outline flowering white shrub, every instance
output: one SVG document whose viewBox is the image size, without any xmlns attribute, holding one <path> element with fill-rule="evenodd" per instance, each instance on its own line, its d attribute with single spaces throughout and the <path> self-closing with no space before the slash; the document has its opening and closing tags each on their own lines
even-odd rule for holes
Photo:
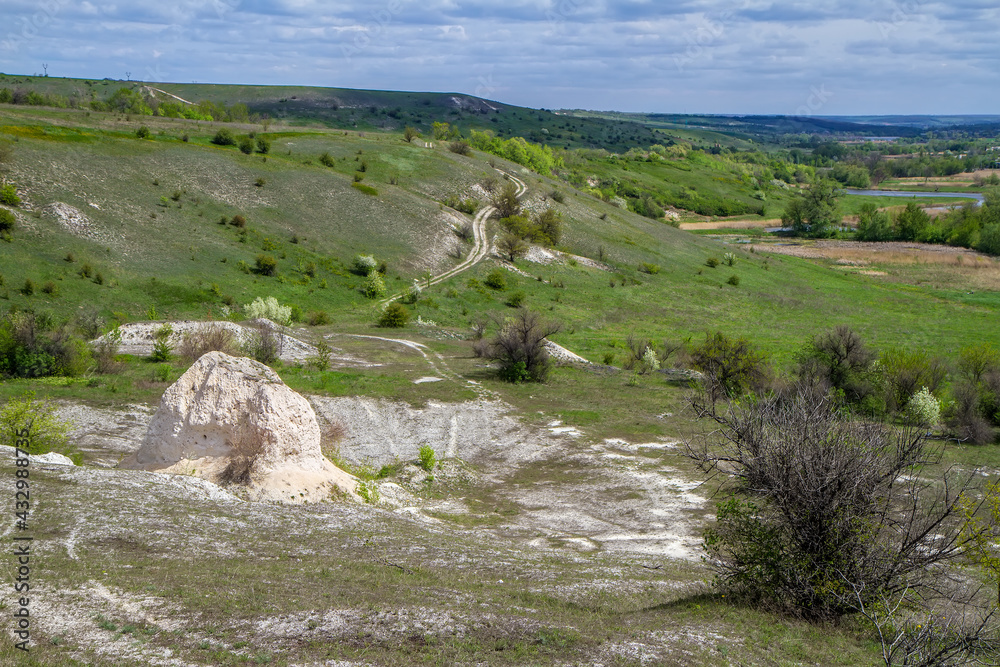
<svg viewBox="0 0 1000 667">
<path fill-rule="evenodd" d="M 651 347 L 646 347 L 645 353 L 638 365 L 637 369 L 639 373 L 644 374 L 652 372 L 660 369 L 660 364 L 654 351 Z"/>
<path fill-rule="evenodd" d="M 288 326 L 291 321 L 291 307 L 280 305 L 275 297 L 268 297 L 265 299 L 258 297 L 252 303 L 245 305 L 244 310 L 248 319 L 254 319 L 265 318 L 282 325 Z"/>
<path fill-rule="evenodd" d="M 365 275 L 369 274 L 377 268 L 377 262 L 373 256 L 369 255 L 357 255 L 354 259 L 354 265 L 357 271 Z"/>
<path fill-rule="evenodd" d="M 907 403 L 904 416 L 907 422 L 914 425 L 929 427 L 938 424 L 941 419 L 941 407 L 939 402 L 930 392 L 925 386 L 922 389 L 914 394 Z"/>
</svg>

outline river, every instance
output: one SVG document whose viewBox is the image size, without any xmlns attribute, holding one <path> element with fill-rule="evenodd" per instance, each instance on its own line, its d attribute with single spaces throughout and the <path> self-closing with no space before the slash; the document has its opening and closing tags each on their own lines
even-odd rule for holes
<svg viewBox="0 0 1000 667">
<path fill-rule="evenodd" d="M 895 191 L 881 190 L 867 190 L 845 189 L 844 192 L 851 195 L 892 197 L 903 198 L 956 198 L 975 199 L 981 207 L 985 199 L 983 194 L 979 193 L 931 192 Z"/>
</svg>

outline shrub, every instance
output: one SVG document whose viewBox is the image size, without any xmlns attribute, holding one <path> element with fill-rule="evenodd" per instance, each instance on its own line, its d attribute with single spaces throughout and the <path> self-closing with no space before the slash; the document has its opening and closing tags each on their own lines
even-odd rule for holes
<svg viewBox="0 0 1000 667">
<path fill-rule="evenodd" d="M 0 187 L 0 203 L 7 206 L 16 207 L 20 205 L 21 200 L 17 193 L 15 186 L 12 184 L 6 184 Z"/>
<path fill-rule="evenodd" d="M 58 417 L 54 406 L 46 401 L 36 401 L 34 392 L 29 392 L 21 398 L 14 398 L 7 401 L 0 410 L 0 445 L 23 448 L 32 455 L 38 455 L 54 452 L 67 456 L 77 465 L 82 463 L 82 453 L 69 442 L 70 424 Z"/>
<path fill-rule="evenodd" d="M 246 155 L 250 155 L 254 152 L 255 146 L 253 139 L 248 136 L 244 136 L 239 139 L 238 146 L 240 151 Z"/>
<path fill-rule="evenodd" d="M 330 167 L 334 167 L 336 163 L 335 159 L 328 152 L 324 152 L 319 158 L 319 162 L 325 166 Z"/>
<path fill-rule="evenodd" d="M 517 196 L 518 187 L 512 182 L 507 182 L 501 189 L 494 193 L 491 202 L 496 209 L 496 216 L 501 219 L 512 217 L 519 215 L 521 211 L 521 206 Z"/>
<path fill-rule="evenodd" d="M 524 381 L 545 382 L 552 366 L 545 344 L 547 337 L 559 331 L 561 327 L 557 324 L 543 322 L 538 314 L 522 308 L 514 318 L 502 323 L 499 333 L 488 343 L 483 351 L 484 356 L 499 363 L 498 375 L 500 379 L 513 383 L 519 383 Z"/>
<path fill-rule="evenodd" d="M 802 382 L 815 388 L 818 393 L 824 394 L 834 388 L 851 404 L 857 406 L 867 403 L 869 409 L 865 411 L 872 415 L 871 407 L 880 407 L 876 412 L 884 411 L 884 403 L 876 406 L 876 394 L 880 392 L 881 380 L 878 367 L 873 365 L 875 354 L 864 343 L 860 336 L 849 327 L 842 325 L 816 337 L 798 357 L 798 376 Z"/>
<path fill-rule="evenodd" d="M 497 250 L 500 255 L 507 258 L 512 263 L 518 258 L 525 256 L 528 251 L 528 245 L 521 237 L 508 231 L 501 236 L 497 243 Z"/>
<path fill-rule="evenodd" d="M 6 209 L 0 209 L 0 233 L 10 233 L 14 228 L 16 224 L 16 217 L 12 212 Z"/>
<path fill-rule="evenodd" d="M 282 325 L 288 326 L 291 322 L 291 307 L 280 305 L 274 296 L 265 298 L 257 297 L 252 303 L 248 304 L 244 307 L 244 311 L 248 319 L 254 320 L 259 319 L 267 319 Z"/>
<path fill-rule="evenodd" d="M 695 368 L 703 372 L 705 376 L 705 387 L 712 402 L 723 397 L 736 397 L 763 386 L 770 377 L 770 371 L 766 355 L 753 347 L 751 343 L 744 338 L 730 338 L 721 332 L 706 335 L 705 342 L 694 348 L 691 353 L 692 363 Z"/>
<path fill-rule="evenodd" d="M 33 281 L 29 278 L 27 278 L 24 283 L 21 289 L 21 293 L 26 296 L 30 296 L 34 294 L 35 286 Z"/>
<path fill-rule="evenodd" d="M 53 297 L 58 295 L 58 287 L 54 281 L 48 281 L 42 286 L 41 291 L 44 293 Z"/>
<path fill-rule="evenodd" d="M 419 457 L 420 467 L 426 471 L 431 472 L 437 463 L 434 449 L 429 445 L 422 445 L 419 450 Z"/>
<path fill-rule="evenodd" d="M 329 314 L 325 311 L 320 310 L 318 311 L 314 311 L 309 314 L 307 321 L 310 326 L 322 326 L 330 324 L 331 320 Z"/>
<path fill-rule="evenodd" d="M 422 290 L 417 279 L 414 279 L 412 284 L 402 298 L 403 303 L 414 304 L 419 300 Z"/>
<path fill-rule="evenodd" d="M 946 484 L 930 478 L 929 463 L 940 458 L 926 447 L 926 430 L 893 428 L 882 424 L 863 422 L 841 412 L 835 402 L 804 386 L 792 396 L 770 396 L 701 412 L 712 420 L 712 433 L 688 444 L 687 452 L 708 475 L 724 471 L 732 498 L 718 505 L 715 525 L 705 532 L 704 546 L 717 573 L 716 586 L 738 601 L 787 612 L 812 620 L 831 620 L 880 605 L 886 597 L 904 601 L 900 608 L 929 603 L 947 575 L 941 568 L 961 554 L 962 513 L 959 496 L 970 491 L 976 473 Z"/>
<path fill-rule="evenodd" d="M 907 403 L 904 417 L 907 423 L 915 426 L 926 427 L 933 427 L 941 421 L 941 409 L 939 401 L 930 392 L 927 387 L 923 387 L 920 391 L 912 395 Z"/>
<path fill-rule="evenodd" d="M 489 272 L 483 282 L 486 286 L 498 291 L 506 289 L 507 284 L 506 275 L 504 271 L 498 268 L 495 268 Z"/>
<path fill-rule="evenodd" d="M 723 257 L 723 263 L 729 267 L 733 267 L 737 262 L 737 258 L 735 254 L 730 252 L 726 252 Z"/>
<path fill-rule="evenodd" d="M 247 222 L 244 216 L 238 214 L 233 216 L 229 223 L 231 225 L 238 228 L 243 229 L 246 227 Z"/>
<path fill-rule="evenodd" d="M 283 349 L 283 337 L 277 329 L 264 321 L 254 325 L 254 332 L 243 342 L 243 354 L 265 364 L 271 364 L 279 359 Z"/>
<path fill-rule="evenodd" d="M 642 262 L 639 268 L 640 272 L 645 273 L 651 275 L 656 275 L 661 271 L 661 267 L 659 265 L 650 263 Z"/>
<path fill-rule="evenodd" d="M 388 305 L 380 317 L 378 323 L 379 326 L 385 328 L 400 328 L 405 326 L 408 322 L 410 318 L 410 311 L 402 305 L 394 302 Z"/>
<path fill-rule="evenodd" d="M 364 184 L 359 182 L 355 182 L 351 184 L 353 187 L 364 194 L 371 196 L 378 196 L 378 190 L 375 188 Z"/>
<path fill-rule="evenodd" d="M 740 282 L 739 275 L 733 274 L 728 278 L 727 283 L 732 286 L 739 286 Z"/>
<path fill-rule="evenodd" d="M 256 138 L 256 146 L 257 152 L 261 154 L 265 154 L 269 153 L 271 146 L 270 140 L 265 137 L 261 136 Z"/>
<path fill-rule="evenodd" d="M 375 271 L 378 265 L 377 260 L 371 255 L 356 255 L 353 261 L 352 272 L 358 275 L 367 276 L 373 271 Z"/>
<path fill-rule="evenodd" d="M 893 412 L 903 410 L 912 396 L 918 392 L 921 387 L 927 387 L 932 393 L 939 390 L 947 376 L 947 369 L 944 363 L 922 351 L 912 352 L 897 348 L 884 351 L 880 359 L 880 367 L 884 381 L 886 407 Z"/>
<path fill-rule="evenodd" d="M 255 264 L 255 272 L 260 275 L 267 276 L 275 276 L 277 273 L 277 261 L 273 256 L 266 254 L 260 254 L 256 257 Z"/>
<path fill-rule="evenodd" d="M 460 155 L 467 156 L 471 154 L 471 148 L 469 144 L 465 141 L 460 140 L 453 142 L 449 145 L 449 150 L 454 153 Z"/>
<path fill-rule="evenodd" d="M 230 146 L 236 144 L 236 140 L 231 131 L 226 128 L 221 128 L 214 136 L 211 140 L 212 143 L 221 146 Z"/>
<path fill-rule="evenodd" d="M 151 135 L 149 128 L 144 125 L 138 128 L 135 132 L 136 136 L 140 139 L 149 139 Z"/>
<path fill-rule="evenodd" d="M 712 268 L 716 268 L 719 264 L 719 260 L 713 257 L 709 257 L 705 262 L 706 266 Z"/>
<path fill-rule="evenodd" d="M 387 291 L 385 283 L 380 274 L 376 271 L 372 271 L 368 276 L 362 289 L 365 296 L 370 299 L 376 299 L 384 297 Z"/>
<path fill-rule="evenodd" d="M 154 332 L 154 347 L 149 359 L 151 362 L 165 362 L 170 360 L 172 356 L 173 347 L 170 341 L 173 331 L 171 324 L 164 324 Z"/>
<path fill-rule="evenodd" d="M 410 143 L 413 139 L 421 136 L 420 132 L 414 128 L 409 126 L 404 129 L 404 133 L 403 138 L 406 143 Z"/>
<path fill-rule="evenodd" d="M 257 187 L 264 187 L 266 184 L 266 179 L 262 177 L 258 177 L 253 184 Z"/>
<path fill-rule="evenodd" d="M 10 312 L 0 322 L 0 378 L 9 376 L 31 378 L 57 375 L 78 376 L 86 371 L 90 356 L 90 350 L 84 342 L 72 336 L 66 326 L 54 327 L 51 318 L 45 315 L 28 312 Z"/>
<path fill-rule="evenodd" d="M 195 361 L 208 352 L 219 351 L 229 355 L 236 355 L 240 351 L 235 336 L 231 330 L 218 323 L 211 323 L 185 333 L 178 349 L 178 354 L 189 363 Z"/>
<path fill-rule="evenodd" d="M 551 199 L 561 204 L 565 202 L 565 194 L 560 191 L 556 190 L 550 193 Z"/>
<path fill-rule="evenodd" d="M 105 375 L 110 374 L 117 374 L 121 372 L 125 364 L 118 359 L 121 337 L 120 328 L 116 327 L 107 332 L 97 340 L 93 347 L 93 351 L 96 368 L 97 373 Z"/>
<path fill-rule="evenodd" d="M 517 291 L 509 295 L 509 296 L 506 302 L 505 301 L 506 305 L 512 308 L 520 308 L 523 304 L 526 298 L 525 292 L 521 291 Z"/>
</svg>

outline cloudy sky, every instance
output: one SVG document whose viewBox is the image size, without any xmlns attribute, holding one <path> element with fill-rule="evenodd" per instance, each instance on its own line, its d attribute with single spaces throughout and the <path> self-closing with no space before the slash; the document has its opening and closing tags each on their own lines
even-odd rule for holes
<svg viewBox="0 0 1000 667">
<path fill-rule="evenodd" d="M 460 92 L 532 107 L 700 113 L 836 114 L 1000 114 L 1000 9 L 996 0 L 774 0 L 369 0 L 365 2 L 298 0 L 88 0 L 0 0 L 0 71 L 19 74 L 41 73 L 46 63 L 50 75 L 96 78 L 126 78 L 158 81 L 312 85 L 357 88 Z"/>
</svg>

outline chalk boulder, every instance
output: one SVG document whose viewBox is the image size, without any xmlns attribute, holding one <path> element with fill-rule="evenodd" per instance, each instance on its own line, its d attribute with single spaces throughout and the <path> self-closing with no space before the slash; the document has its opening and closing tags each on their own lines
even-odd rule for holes
<svg viewBox="0 0 1000 667">
<path fill-rule="evenodd" d="M 125 468 L 196 476 L 224 486 L 254 501 L 276 501 L 290 503 L 316 502 L 331 498 L 332 494 L 355 496 L 356 479 L 331 463 L 321 454 L 320 430 L 312 408 L 306 399 L 289 388 L 271 368 L 250 359 L 233 357 L 220 352 L 211 352 L 204 355 L 164 393 L 159 408 L 149 425 L 142 447 L 120 464 Z"/>
</svg>

